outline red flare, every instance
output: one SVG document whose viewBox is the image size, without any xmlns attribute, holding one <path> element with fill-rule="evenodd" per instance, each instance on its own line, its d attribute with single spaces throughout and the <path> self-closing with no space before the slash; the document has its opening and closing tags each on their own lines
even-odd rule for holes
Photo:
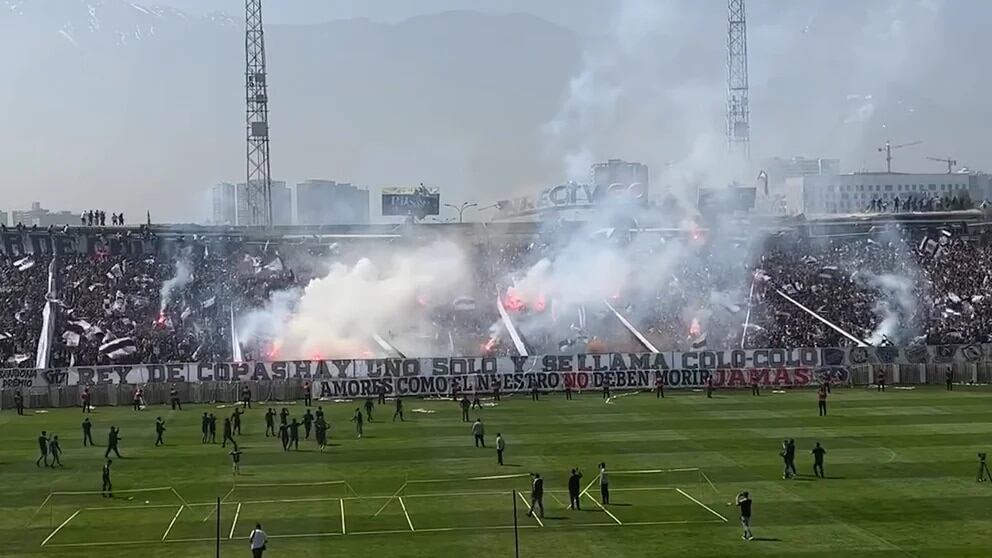
<svg viewBox="0 0 992 558">
<path fill-rule="evenodd" d="M 491 354 L 494 349 L 496 345 L 496 339 L 491 337 L 488 341 L 481 346 L 482 354 L 485 355 Z"/>
<path fill-rule="evenodd" d="M 698 318 L 693 318 L 689 329 L 689 333 L 690 337 L 697 337 L 701 332 L 701 325 Z"/>
</svg>

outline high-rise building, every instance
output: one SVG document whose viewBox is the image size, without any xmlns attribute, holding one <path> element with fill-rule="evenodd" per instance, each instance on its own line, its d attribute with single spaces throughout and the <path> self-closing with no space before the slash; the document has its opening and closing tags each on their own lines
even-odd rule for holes
<svg viewBox="0 0 992 558">
<path fill-rule="evenodd" d="M 8 225 L 8 213 L 5 211 L 0 211 L 0 222 L 4 225 Z"/>
<path fill-rule="evenodd" d="M 646 165 L 634 162 L 628 162 L 618 159 L 611 159 L 606 162 L 594 164 L 591 169 L 593 185 L 597 188 L 605 188 L 618 183 L 627 186 L 638 183 L 643 185 L 646 193 L 649 187 L 649 170 Z"/>
<path fill-rule="evenodd" d="M 235 185 L 233 183 L 223 182 L 214 185 L 211 190 L 212 196 L 212 215 L 211 224 L 218 225 L 233 225 L 237 224 L 237 218 Z"/>
<path fill-rule="evenodd" d="M 339 183 L 329 180 L 307 180 L 296 185 L 298 223 L 302 225 L 325 225 L 368 224 L 370 214 L 368 190 L 356 187 L 348 183 Z"/>
<path fill-rule="evenodd" d="M 292 224 L 292 212 L 291 191 L 287 186 L 285 181 L 273 181 L 271 183 L 272 217 L 274 225 L 287 225 Z M 236 187 L 236 224 L 243 226 L 252 223 L 249 192 L 246 183 L 239 183 Z"/>
<path fill-rule="evenodd" d="M 53 212 L 47 209 L 42 208 L 40 202 L 33 202 L 30 210 L 22 211 L 12 211 L 11 224 L 16 225 L 19 223 L 29 227 L 34 226 L 42 227 L 68 225 L 76 225 L 80 224 L 80 214 L 67 211 L 63 211 Z"/>
</svg>

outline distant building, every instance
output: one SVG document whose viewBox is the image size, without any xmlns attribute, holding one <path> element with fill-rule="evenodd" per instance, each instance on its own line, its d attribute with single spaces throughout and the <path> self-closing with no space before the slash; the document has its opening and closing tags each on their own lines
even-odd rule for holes
<svg viewBox="0 0 992 558">
<path fill-rule="evenodd" d="M 80 214 L 67 211 L 63 211 L 53 212 L 47 209 L 42 208 L 40 202 L 33 202 L 30 210 L 22 211 L 13 211 L 10 224 L 15 226 L 19 223 L 29 227 L 34 226 L 42 227 L 68 225 L 80 225 Z"/>
<path fill-rule="evenodd" d="M 983 184 L 979 177 L 988 175 L 973 175 L 961 173 L 947 174 L 914 174 L 870 172 L 864 173 L 821 175 L 803 177 L 803 211 L 808 214 L 853 213 L 865 211 L 873 200 L 881 200 L 891 208 L 896 197 L 901 201 L 910 198 L 943 198 L 960 197 L 967 192 L 977 203 L 984 197 L 978 192 L 972 192 L 972 186 L 975 182 L 976 189 Z M 983 183 L 988 188 L 988 178 Z"/>
<path fill-rule="evenodd" d="M 799 178 L 818 175 L 840 175 L 840 160 L 829 158 L 808 158 L 797 156 L 789 159 L 773 158 L 766 161 L 764 167 L 768 175 L 769 182 L 773 184 L 781 184 L 792 178 Z"/>
<path fill-rule="evenodd" d="M 370 219 L 369 190 L 356 187 L 351 184 L 325 180 L 308 180 L 297 184 L 296 188 L 298 225 L 323 225 L 368 224 Z"/>
<path fill-rule="evenodd" d="M 618 183 L 627 186 L 637 183 L 642 184 L 646 193 L 649 188 L 649 170 L 646 165 L 634 162 L 628 162 L 618 159 L 611 159 L 606 162 L 592 165 L 591 170 L 593 185 L 597 188 L 605 188 Z"/>
<path fill-rule="evenodd" d="M 292 211 L 291 190 L 287 187 L 286 182 L 273 180 L 271 184 L 272 214 L 273 225 L 287 225 L 292 224 Z M 225 183 L 224 186 L 230 186 L 235 195 L 234 210 L 233 208 L 234 219 L 220 224 L 228 224 L 246 226 L 252 223 L 252 209 L 249 205 L 249 196 L 247 183 L 240 183 L 235 186 Z M 227 203 L 226 193 L 223 202 Z"/>
<path fill-rule="evenodd" d="M 9 225 L 8 218 L 8 213 L 4 211 L 0 211 L 0 224 L 7 225 Z"/>
<path fill-rule="evenodd" d="M 212 215 L 211 224 L 218 225 L 235 225 L 237 221 L 236 198 L 235 185 L 232 183 L 225 182 L 214 185 L 211 191 L 212 209 Z"/>
</svg>

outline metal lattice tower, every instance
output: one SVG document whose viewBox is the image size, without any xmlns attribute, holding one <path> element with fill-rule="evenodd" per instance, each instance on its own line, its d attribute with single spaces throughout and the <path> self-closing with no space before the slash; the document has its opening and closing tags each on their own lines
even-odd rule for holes
<svg viewBox="0 0 992 558">
<path fill-rule="evenodd" d="M 746 158 L 750 156 L 750 136 L 748 84 L 747 47 L 745 0 L 729 0 L 728 43 L 728 88 L 727 111 L 727 138 L 731 151 L 742 155 Z"/>
<path fill-rule="evenodd" d="M 270 150 L 269 139 L 267 86 L 264 40 L 262 20 L 262 0 L 246 0 L 246 63 L 247 143 L 247 167 L 246 188 L 248 195 L 247 205 L 249 222 L 240 224 L 263 226 L 272 225 Z"/>
</svg>

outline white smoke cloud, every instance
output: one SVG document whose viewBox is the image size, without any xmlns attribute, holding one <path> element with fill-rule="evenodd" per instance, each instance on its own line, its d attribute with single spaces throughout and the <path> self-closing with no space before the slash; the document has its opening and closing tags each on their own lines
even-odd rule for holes
<svg viewBox="0 0 992 558">
<path fill-rule="evenodd" d="M 312 281 L 302 290 L 276 293 L 266 307 L 252 312 L 239 320 L 238 329 L 242 341 L 272 339 L 281 358 L 350 357 L 373 354 L 377 349 L 372 340 L 374 335 L 379 334 L 407 355 L 434 355 L 436 350 L 432 341 L 428 310 L 431 306 L 447 304 L 468 289 L 471 272 L 464 251 L 451 241 L 439 241 L 422 247 L 411 249 L 400 247 L 381 254 L 363 257 L 352 265 L 334 262 L 325 276 Z"/>
<path fill-rule="evenodd" d="M 877 289 L 881 296 L 877 301 L 873 309 L 880 321 L 867 340 L 869 344 L 877 346 L 887 341 L 896 344 L 907 341 L 912 337 L 914 330 L 913 320 L 916 312 L 917 304 L 913 281 L 907 277 L 891 274 L 883 274 L 870 278 L 869 283 Z"/>
<path fill-rule="evenodd" d="M 192 265 L 190 261 L 191 250 L 188 249 L 183 251 L 176 263 L 176 270 L 174 276 L 164 281 L 160 290 L 160 312 L 163 312 L 172 301 L 173 294 L 178 290 L 181 289 L 193 280 Z"/>
</svg>

